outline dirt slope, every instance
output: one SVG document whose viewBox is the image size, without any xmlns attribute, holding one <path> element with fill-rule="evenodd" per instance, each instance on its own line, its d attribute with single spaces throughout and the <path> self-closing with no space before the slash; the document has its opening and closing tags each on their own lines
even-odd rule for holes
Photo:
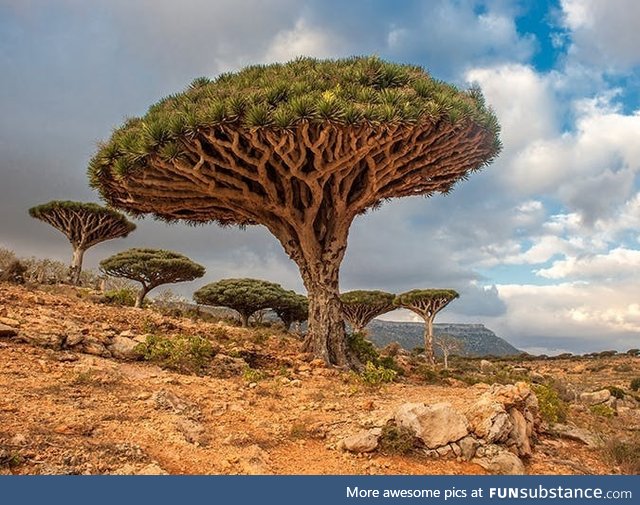
<svg viewBox="0 0 640 505">
<path fill-rule="evenodd" d="M 17 325 L 22 333 L 82 332 L 96 336 L 105 332 L 143 334 L 153 330 L 168 334 L 191 333 L 214 336 L 218 351 L 253 356 L 264 377 L 256 382 L 240 374 L 230 378 L 178 374 L 145 362 L 125 362 L 84 354 L 48 349 L 1 338 L 0 342 L 0 473 L 35 474 L 127 474 L 136 473 L 215 474 L 481 474 L 485 471 L 475 464 L 453 460 L 432 460 L 418 454 L 395 457 L 383 454 L 355 455 L 336 448 L 341 439 L 364 428 L 379 425 L 396 407 L 406 402 L 428 402 L 447 401 L 462 408 L 487 389 L 485 385 L 423 385 L 407 379 L 375 389 L 361 384 L 351 373 L 329 369 L 305 361 L 296 339 L 265 328 L 258 332 L 163 316 L 148 310 L 108 307 L 80 297 L 75 291 L 53 293 L 0 284 L 0 318 Z M 574 441 L 542 437 L 526 467 L 529 473 L 609 473 L 613 470 L 603 459 L 602 452 Z"/>
</svg>

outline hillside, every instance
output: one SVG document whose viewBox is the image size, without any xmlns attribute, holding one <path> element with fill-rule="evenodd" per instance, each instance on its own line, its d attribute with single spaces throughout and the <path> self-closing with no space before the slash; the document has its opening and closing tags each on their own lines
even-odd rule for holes
<svg viewBox="0 0 640 505">
<path fill-rule="evenodd" d="M 493 356 L 506 356 L 519 354 L 521 352 L 482 324 L 464 324 L 434 323 L 434 335 L 448 334 L 459 340 L 462 345 L 461 355 L 470 357 Z M 398 322 L 375 319 L 367 326 L 369 333 L 368 338 L 379 347 L 383 347 L 392 342 L 398 342 L 404 349 L 411 350 L 417 347 L 423 347 L 424 324 L 415 322 Z M 439 354 L 438 348 L 435 354 Z"/>
<path fill-rule="evenodd" d="M 639 357 L 616 356 L 599 359 L 493 362 L 491 371 L 481 371 L 478 361 L 460 361 L 446 374 L 426 369 L 419 359 L 400 353 L 393 359 L 401 373 L 392 383 L 376 384 L 371 377 L 324 366 L 301 352 L 299 339 L 273 328 L 243 329 L 219 323 L 164 315 L 153 311 L 102 305 L 95 293 L 68 287 L 26 288 L 0 283 L 0 456 L 0 474 L 465 474 L 484 474 L 483 458 L 467 460 L 450 449 L 433 451 L 417 444 L 404 455 L 389 449 L 341 450 L 353 435 L 383 431 L 391 415 L 408 402 L 431 405 L 446 403 L 463 413 L 491 393 L 495 380 L 508 385 L 506 391 L 529 391 L 522 379 L 558 382 L 565 391 L 594 391 L 608 384 L 626 388 L 640 365 Z M 534 474 L 635 472 L 634 467 L 611 461 L 604 449 L 545 431 L 540 424 L 531 453 L 523 459 L 523 471 Z M 568 422 L 592 431 L 594 439 L 627 440 L 640 426 L 640 410 L 628 394 L 610 419 L 572 402 Z M 175 370 L 185 363 L 184 348 L 175 347 L 170 360 L 134 361 L 131 345 L 151 338 L 169 342 L 209 341 L 212 353 L 205 356 L 200 345 L 194 369 Z"/>
</svg>

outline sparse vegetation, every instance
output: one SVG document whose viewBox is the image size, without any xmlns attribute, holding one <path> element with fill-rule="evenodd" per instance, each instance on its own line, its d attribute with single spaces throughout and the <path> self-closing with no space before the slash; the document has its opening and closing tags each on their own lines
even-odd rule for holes
<svg viewBox="0 0 640 505">
<path fill-rule="evenodd" d="M 620 440 L 615 438 L 610 440 L 605 447 L 605 454 L 612 464 L 619 467 L 624 474 L 636 475 L 640 474 L 640 440 L 636 435 L 636 438 L 631 440 Z"/>
<path fill-rule="evenodd" d="M 415 443 L 415 434 L 410 428 L 396 425 L 392 420 L 383 426 L 379 444 L 379 449 L 383 454 L 392 455 L 404 455 L 412 451 Z"/>
<path fill-rule="evenodd" d="M 547 423 L 563 423 L 566 421 L 568 412 L 568 404 L 560 398 L 556 390 L 548 385 L 540 384 L 535 384 L 531 386 L 538 399 L 540 415 Z"/>
<path fill-rule="evenodd" d="M 624 390 L 616 386 L 609 386 L 605 389 L 608 389 L 612 396 L 617 399 L 623 399 L 625 395 L 625 394 Z"/>
<path fill-rule="evenodd" d="M 127 306 L 131 307 L 135 306 L 136 300 L 136 293 L 134 290 L 127 288 L 121 288 L 123 289 L 106 291 L 102 297 L 105 303 L 109 305 L 123 306 Z"/>
<path fill-rule="evenodd" d="M 630 389 L 633 391 L 639 391 L 640 389 L 640 377 L 634 377 L 630 382 Z"/>
<path fill-rule="evenodd" d="M 243 371 L 243 377 L 247 382 L 252 383 L 256 383 L 266 378 L 266 375 L 264 371 L 250 367 L 246 367 Z"/>
<path fill-rule="evenodd" d="M 207 339 L 196 335 L 180 335 L 173 337 L 154 335 L 149 335 L 144 343 L 138 344 L 136 349 L 144 359 L 155 363 L 163 367 L 183 373 L 190 373 L 201 374 L 205 372 L 214 354 L 213 344 Z"/>
<path fill-rule="evenodd" d="M 384 383 L 393 382 L 397 375 L 397 371 L 381 366 L 376 366 L 369 360 L 359 375 L 361 381 L 366 384 L 372 386 L 378 386 Z"/>
<path fill-rule="evenodd" d="M 597 404 L 589 407 L 589 409 L 593 414 L 607 418 L 612 418 L 615 414 L 615 410 L 609 406 L 605 404 Z"/>
</svg>

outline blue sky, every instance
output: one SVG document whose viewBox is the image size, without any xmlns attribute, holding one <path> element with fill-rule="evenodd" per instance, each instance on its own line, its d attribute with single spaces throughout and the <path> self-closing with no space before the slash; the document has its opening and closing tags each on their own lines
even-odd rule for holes
<svg viewBox="0 0 640 505">
<path fill-rule="evenodd" d="M 325 58 L 374 53 L 391 60 L 422 65 L 435 76 L 465 87 L 477 82 L 501 121 L 504 150 L 498 160 L 447 195 L 394 201 L 354 222 L 341 275 L 341 289 L 384 289 L 397 292 L 418 287 L 453 287 L 463 295 L 439 316 L 439 321 L 482 322 L 521 349 L 545 352 L 627 349 L 640 346 L 640 112 L 640 4 L 635 0 L 560 0 L 548 2 L 505 0 L 364 1 L 153 0 L 0 0 L 0 239 L 0 246 L 15 250 L 18 255 L 67 259 L 70 252 L 64 236 L 27 216 L 27 207 L 54 199 L 98 200 L 87 184 L 86 166 L 99 141 L 128 116 L 139 115 L 162 96 L 182 90 L 194 77 L 238 69 L 249 63 L 285 61 L 301 54 Z M 260 227 L 244 230 L 163 225 L 147 218 L 130 238 L 100 244 L 86 254 L 87 267 L 95 267 L 101 258 L 130 246 L 145 246 L 177 249 L 207 266 L 205 280 L 174 288 L 187 296 L 202 283 L 233 276 L 265 277 L 302 292 L 299 274 L 273 237 Z M 396 311 L 387 317 L 408 320 L 412 315 Z"/>
</svg>

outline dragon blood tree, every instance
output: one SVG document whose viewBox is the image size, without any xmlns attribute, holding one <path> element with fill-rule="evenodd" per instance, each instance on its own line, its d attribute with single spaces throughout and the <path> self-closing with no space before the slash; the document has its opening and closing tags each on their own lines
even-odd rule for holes
<svg viewBox="0 0 640 505">
<path fill-rule="evenodd" d="M 345 252 L 350 225 L 355 217 L 391 198 L 449 192 L 457 181 L 491 162 L 500 151 L 497 120 L 476 88 L 464 92 L 432 78 L 420 67 L 390 63 L 369 56 L 336 60 L 297 59 L 289 63 L 248 67 L 234 74 L 222 74 L 214 80 L 197 78 L 185 92 L 169 97 L 152 106 L 144 117 L 128 120 L 99 149 L 88 167 L 91 183 L 111 205 L 136 214 L 152 214 L 167 221 L 182 220 L 192 223 L 216 222 L 222 225 L 264 225 L 281 243 L 288 255 L 297 263 L 309 297 L 309 330 L 304 344 L 307 351 L 328 363 L 344 366 L 350 365 L 339 297 L 339 269 Z"/>
<path fill-rule="evenodd" d="M 288 294 L 279 284 L 257 279 L 241 278 L 243 279 L 225 279 L 205 285 L 194 293 L 193 298 L 198 304 L 229 307 L 240 314 L 242 327 L 248 327 L 251 315 L 260 310 L 274 307 Z"/>
<path fill-rule="evenodd" d="M 393 294 L 381 291 L 373 291 L 357 290 L 344 293 L 339 296 L 342 303 L 342 311 L 344 319 L 351 326 L 354 333 L 361 333 L 372 319 L 391 310 L 395 309 L 394 303 L 395 295 Z"/>
<path fill-rule="evenodd" d="M 116 238 L 125 237 L 137 227 L 118 212 L 93 203 L 87 203 L 68 201 L 51 201 L 51 202 L 30 208 L 29 213 L 31 217 L 44 221 L 65 234 L 73 247 L 73 254 L 69 272 L 69 280 L 74 284 L 79 284 L 84 254 L 88 248 L 101 242 Z"/>
<path fill-rule="evenodd" d="M 140 282 L 142 286 L 136 297 L 135 307 L 140 308 L 148 292 L 158 286 L 165 284 L 189 281 L 202 277 L 205 273 L 205 268 L 183 255 L 172 251 L 144 248 L 134 248 L 116 254 L 100 262 L 100 268 L 107 275 Z"/>
<path fill-rule="evenodd" d="M 435 359 L 433 345 L 433 322 L 437 313 L 447 306 L 450 302 L 459 297 L 459 295 L 455 290 L 445 289 L 429 289 L 421 290 L 417 289 L 397 295 L 393 303 L 398 307 L 409 309 L 424 319 L 425 323 L 424 341 L 425 353 L 430 364 L 435 364 Z"/>
<path fill-rule="evenodd" d="M 286 330 L 288 331 L 293 323 L 302 323 L 308 319 L 308 315 L 309 305 L 307 297 L 294 292 L 295 291 L 286 291 L 282 297 L 277 302 L 275 306 L 271 307 L 282 321 Z"/>
</svg>

